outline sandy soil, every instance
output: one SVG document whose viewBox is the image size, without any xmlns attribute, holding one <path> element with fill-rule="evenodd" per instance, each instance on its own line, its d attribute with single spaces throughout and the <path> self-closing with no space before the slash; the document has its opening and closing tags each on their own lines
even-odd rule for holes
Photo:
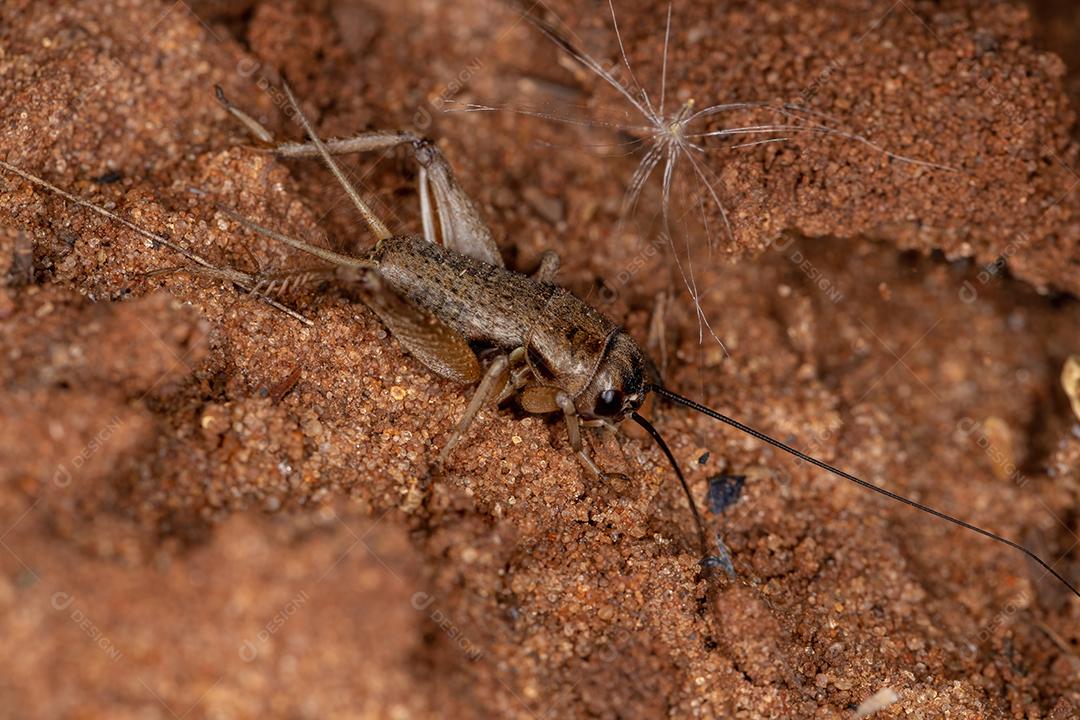
<svg viewBox="0 0 1080 720">
<path fill-rule="evenodd" d="M 0 393 L 0 715 L 7 717 L 220 718 L 277 717 L 851 717 L 864 700 L 888 688 L 899 697 L 875 718 L 1071 718 L 1080 714 L 1080 603 L 1016 553 L 824 476 L 674 406 L 651 409 L 701 500 L 718 474 L 746 476 L 740 499 L 706 519 L 731 552 L 736 577 L 700 580 L 691 517 L 658 449 L 637 437 L 593 441 L 599 463 L 634 478 L 628 489 L 599 485 L 578 467 L 559 424 L 486 409 L 425 505 L 417 501 L 423 473 L 467 402 L 469 390 L 434 378 L 400 348 L 346 287 L 329 285 L 281 297 L 315 321 L 309 328 L 217 279 L 154 271 L 184 264 L 177 255 L 10 176 L 0 176 Z M 213 99 L 214 83 L 284 137 L 300 137 L 275 86 L 283 71 L 326 137 L 373 127 L 415 128 L 436 138 L 483 209 L 511 266 L 527 268 L 549 247 L 564 257 L 560 280 L 644 339 L 660 293 L 672 294 L 664 316 L 668 384 L 883 485 L 1027 543 L 1072 578 L 1080 577 L 1080 434 L 1057 380 L 1064 358 L 1080 349 L 1077 200 L 1071 66 L 1047 50 L 1073 47 L 1076 24 L 1066 8 L 970 3 L 677 3 L 673 16 L 667 92 L 675 99 L 797 101 L 894 152 L 954 167 L 948 172 L 895 161 L 845 138 L 797 135 L 785 143 L 707 155 L 734 232 L 716 234 L 712 255 L 691 232 L 701 305 L 731 355 L 699 337 L 696 317 L 666 248 L 655 239 L 659 190 L 651 183 L 636 217 L 616 233 L 620 201 L 636 162 L 591 151 L 634 136 L 597 126 L 567 127 L 509 113 L 442 113 L 457 101 L 503 102 L 595 117 L 620 117 L 616 99 L 504 5 L 472 2 L 12 2 L 0 9 L 0 156 L 224 264 L 253 270 L 308 262 L 231 221 L 220 206 L 302 238 L 349 250 L 369 243 L 341 191 L 314 162 L 280 162 L 254 149 Z M 406 153 L 349 160 L 348 169 L 393 228 L 416 230 L 415 169 Z M 662 58 L 664 11 L 634 0 L 616 6 L 636 75 L 655 89 Z M 602 3 L 576 7 L 551 5 L 597 56 L 614 63 L 619 51 Z"/>
</svg>

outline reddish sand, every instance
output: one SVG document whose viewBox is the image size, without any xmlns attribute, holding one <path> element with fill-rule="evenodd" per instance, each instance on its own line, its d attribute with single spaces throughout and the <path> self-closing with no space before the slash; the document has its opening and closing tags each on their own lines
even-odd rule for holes
<svg viewBox="0 0 1080 720">
<path fill-rule="evenodd" d="M 145 718 L 520 717 L 850 718 L 863 701 L 888 688 L 899 697 L 874 718 L 1072 718 L 1080 713 L 1080 603 L 1017 553 L 797 464 L 707 419 L 664 404 L 650 410 L 701 500 L 718 473 L 746 475 L 740 500 L 707 523 L 729 549 L 736 577 L 700 581 L 691 516 L 660 452 L 642 438 L 590 438 L 600 465 L 633 478 L 629 488 L 596 483 L 573 459 L 562 424 L 486 409 L 423 505 L 419 483 L 469 398 L 469 390 L 437 379 L 404 352 L 346 287 L 329 285 L 281 297 L 316 322 L 309 328 L 216 279 L 150 271 L 183 265 L 183 258 L 16 178 L 0 174 L 0 508 L 0 716 Z M 218 205 L 310 241 L 354 251 L 370 243 L 342 192 L 315 162 L 279 162 L 254 148 L 213 98 L 215 84 L 285 137 L 300 138 L 275 87 L 283 71 L 325 137 L 376 127 L 419 129 L 437 139 L 482 208 L 510 265 L 528 269 L 546 248 L 562 254 L 560 281 L 645 340 L 658 293 L 671 292 L 664 332 L 668 384 L 880 484 L 1022 541 L 1080 579 L 1080 436 L 1057 376 L 1066 357 L 1080 350 L 1080 284 L 1073 112 L 1076 77 L 1046 46 L 1075 52 L 1075 18 L 981 3 L 679 3 L 673 15 L 667 91 L 672 99 L 802 101 L 893 152 L 958 168 L 954 173 L 902 163 L 842 137 L 798 135 L 784 143 L 707 154 L 734 231 L 693 250 L 703 309 L 731 356 L 699 330 L 672 258 L 645 221 L 659 210 L 657 177 L 642 196 L 636 221 L 614 231 L 635 158 L 601 158 L 587 146 L 633 139 L 601 127 L 570 128 L 508 113 L 441 113 L 455 101 L 509 102 L 595 117 L 622 111 L 616 99 L 507 7 L 492 3 L 30 2 L 0 8 L 0 156 L 222 263 L 250 270 L 309 262 L 230 220 Z M 346 166 L 393 228 L 418 229 L 414 166 L 406 153 L 347 160 Z M 635 0 L 617 5 L 629 57 L 654 98 L 663 47 L 664 9 Z M 614 63 L 618 48 L 602 3 L 579 10 L 554 6 L 596 56 Z M 983 266 L 1004 255 L 1008 272 L 987 273 Z"/>
</svg>

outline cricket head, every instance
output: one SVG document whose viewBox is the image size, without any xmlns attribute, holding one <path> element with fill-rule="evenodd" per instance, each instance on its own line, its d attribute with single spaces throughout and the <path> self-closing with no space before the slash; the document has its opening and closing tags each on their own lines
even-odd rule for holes
<svg viewBox="0 0 1080 720">
<path fill-rule="evenodd" d="M 644 353 L 628 333 L 618 332 L 612 337 L 596 370 L 588 385 L 577 397 L 575 403 L 579 415 L 586 419 L 606 419 L 618 422 L 635 412 L 646 399 L 649 362 Z"/>
</svg>

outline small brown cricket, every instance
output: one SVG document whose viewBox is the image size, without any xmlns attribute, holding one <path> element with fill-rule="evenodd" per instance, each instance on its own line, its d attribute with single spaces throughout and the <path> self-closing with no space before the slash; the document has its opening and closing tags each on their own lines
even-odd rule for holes
<svg viewBox="0 0 1080 720">
<path fill-rule="evenodd" d="M 649 392 L 714 418 L 798 458 L 863 487 L 1021 551 L 1080 597 L 1080 591 L 1034 552 L 1010 540 L 858 478 L 662 386 L 652 363 L 634 339 L 606 316 L 552 282 L 559 256 L 546 252 L 538 270 L 530 277 L 507 269 L 475 204 L 458 184 L 447 161 L 433 143 L 407 132 L 368 132 L 346 140 L 321 142 L 287 85 L 283 89 L 311 142 L 276 145 L 273 152 L 286 157 L 320 157 L 345 189 L 378 240 L 366 257 L 351 257 L 291 238 L 230 213 L 235 219 L 251 229 L 331 263 L 334 272 L 358 281 L 365 290 L 365 300 L 404 348 L 435 374 L 465 384 L 478 384 L 467 408 L 437 460 L 440 466 L 467 431 L 481 406 L 517 396 L 524 411 L 535 414 L 562 414 L 572 447 L 583 464 L 600 478 L 606 477 L 586 453 L 580 427 L 614 427 L 628 417 L 641 425 L 658 444 L 679 479 L 695 521 L 705 570 L 723 562 L 709 554 L 709 545 L 700 513 L 678 464 L 658 431 L 637 412 Z M 410 144 L 419 165 L 419 191 L 424 237 L 392 234 L 355 191 L 332 155 L 387 148 Z M 306 281 L 319 275 L 310 269 L 263 276 L 218 267 L 159 236 L 1 160 L 1 168 L 114 220 L 186 256 L 200 273 L 223 277 L 284 309 L 264 293 L 274 282 Z M 248 114 L 228 102 L 219 87 L 220 102 L 260 140 L 272 145 L 273 136 Z M 493 350 L 494 356 L 484 371 L 473 345 Z M 436 212 L 441 243 L 436 235 Z"/>
<path fill-rule="evenodd" d="M 659 373 L 632 336 L 604 315 L 552 281 L 559 267 L 559 256 L 550 250 L 544 254 L 539 267 L 530 277 L 508 270 L 475 204 L 457 182 L 447 160 L 432 142 L 408 132 L 368 132 L 343 141 L 321 142 L 286 83 L 283 90 L 312 142 L 276 145 L 275 153 L 288 157 L 321 157 L 351 198 L 378 241 L 365 258 L 350 257 L 282 235 L 230 213 L 242 224 L 337 266 L 366 273 L 365 301 L 404 347 L 433 373 L 462 384 L 478 384 L 465 412 L 437 458 L 440 467 L 467 432 L 478 411 L 487 403 L 499 404 L 515 395 L 522 409 L 529 414 L 562 414 L 572 448 L 584 466 L 598 478 L 607 477 L 586 452 L 581 427 L 614 427 L 629 416 L 655 438 L 675 468 L 693 513 L 703 554 L 708 545 L 700 514 L 689 488 L 668 447 L 650 423 L 637 413 Z M 420 168 L 418 181 L 424 237 L 392 234 L 355 191 L 334 160 L 332 155 L 388 148 L 409 144 Z M 272 135 L 252 117 L 229 102 L 217 87 L 217 99 L 261 141 L 272 144 Z M 496 351 L 484 371 L 470 343 Z M 436 235 L 435 213 L 443 242 Z"/>
<path fill-rule="evenodd" d="M 269 231 L 243 219 L 244 224 L 341 267 L 367 271 L 384 292 L 370 297 L 368 304 L 405 348 L 433 372 L 460 383 L 479 383 L 459 423 L 438 457 L 440 465 L 457 445 L 484 403 L 499 403 L 516 393 L 522 408 L 531 414 L 562 414 L 574 452 L 599 479 L 605 476 L 586 453 L 580 427 L 611 427 L 629 417 L 643 427 L 663 451 L 680 481 L 696 524 L 704 569 L 720 562 L 710 554 L 703 522 L 682 472 L 662 436 L 638 411 L 649 391 L 726 423 L 782 450 L 863 487 L 1020 550 L 1041 565 L 1080 598 L 1080 591 L 1032 551 L 1010 540 L 862 480 L 661 386 L 656 368 L 632 337 L 607 317 L 553 282 L 559 256 L 549 251 L 532 277 L 507 269 L 475 204 L 458 184 L 447 161 L 434 143 L 407 132 L 371 132 L 328 144 L 319 139 L 287 83 L 283 90 L 311 142 L 277 146 L 278 155 L 320 157 L 346 190 L 378 241 L 365 259 L 346 256 Z M 392 147 L 409 143 L 420 167 L 419 189 L 424 237 L 393 235 L 364 202 L 337 165 L 332 155 Z M 261 139 L 269 142 L 273 136 L 248 114 L 230 104 L 219 87 L 216 94 L 224 107 Z M 484 373 L 469 343 L 492 347 L 497 354 Z M 441 247 L 435 234 L 432 193 L 442 232 Z"/>
</svg>

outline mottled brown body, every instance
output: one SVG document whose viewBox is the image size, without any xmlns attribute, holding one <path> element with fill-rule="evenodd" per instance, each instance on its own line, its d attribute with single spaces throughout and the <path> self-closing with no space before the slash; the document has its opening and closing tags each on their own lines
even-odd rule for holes
<svg viewBox="0 0 1080 720">
<path fill-rule="evenodd" d="M 447 459 L 483 405 L 517 396 L 521 409 L 533 414 L 562 413 L 572 447 L 584 464 L 598 476 L 605 476 L 585 452 L 580 425 L 612 426 L 630 416 L 643 423 L 636 412 L 645 398 L 652 365 L 633 339 L 609 319 L 553 282 L 559 256 L 547 251 L 532 277 L 508 270 L 477 206 L 460 185 L 436 144 L 407 132 L 369 131 L 345 140 L 321 141 L 287 85 L 282 88 L 311 142 L 277 144 L 274 152 L 289 157 L 320 157 L 348 194 L 378 242 L 364 258 L 343 255 L 283 235 L 243 220 L 247 226 L 340 267 L 350 279 L 360 270 L 366 302 L 406 350 L 439 376 L 464 384 L 478 384 L 461 419 L 439 456 L 439 466 Z M 424 237 L 393 234 L 367 205 L 334 160 L 333 155 L 386 149 L 408 145 L 419 167 L 417 178 Z M 218 87 L 217 94 L 223 106 L 263 142 L 272 143 L 272 135 L 255 119 L 230 103 Z M 491 349 L 486 369 L 481 368 L 476 345 Z"/>
<path fill-rule="evenodd" d="M 630 351 L 643 364 L 645 355 L 615 323 L 558 285 L 486 263 L 415 236 L 395 236 L 383 241 L 369 257 L 386 287 L 416 307 L 427 311 L 469 341 L 510 352 L 523 347 L 538 382 L 555 385 L 573 397 L 585 390 L 611 351 Z"/>
<path fill-rule="evenodd" d="M 460 253 L 451 251 L 417 236 L 396 236 L 383 241 L 369 257 L 377 266 L 377 272 L 387 287 L 417 306 L 426 309 L 469 340 L 489 343 L 506 350 L 523 346 L 529 331 L 550 314 L 546 311 L 553 298 L 567 293 L 552 282 L 539 282 L 521 274 L 481 262 Z M 604 335 L 614 327 L 609 323 L 596 323 Z"/>
</svg>

